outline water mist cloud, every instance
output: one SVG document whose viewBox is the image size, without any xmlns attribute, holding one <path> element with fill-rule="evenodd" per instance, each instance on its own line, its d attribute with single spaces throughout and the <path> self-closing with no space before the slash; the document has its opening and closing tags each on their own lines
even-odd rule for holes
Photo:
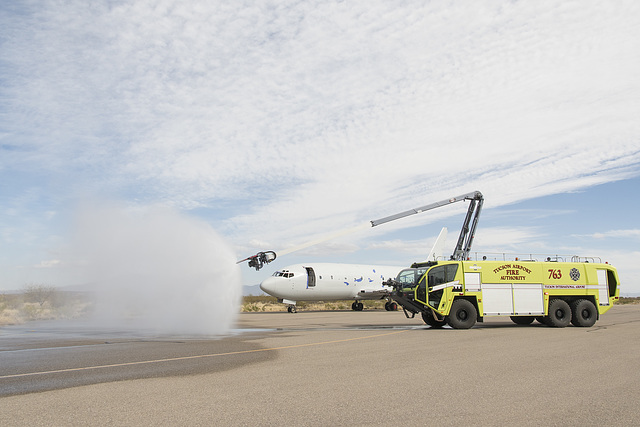
<svg viewBox="0 0 640 427">
<path fill-rule="evenodd" d="M 74 250 L 84 266 L 85 281 L 96 290 L 96 305 L 94 319 L 100 326 L 123 328 L 146 332 L 219 335 L 227 332 L 232 327 L 239 309 L 241 294 L 241 276 L 235 255 L 228 244 L 205 222 L 186 216 L 166 207 L 150 207 L 127 209 L 115 203 L 102 203 L 82 206 L 78 212 L 74 243 Z"/>
</svg>

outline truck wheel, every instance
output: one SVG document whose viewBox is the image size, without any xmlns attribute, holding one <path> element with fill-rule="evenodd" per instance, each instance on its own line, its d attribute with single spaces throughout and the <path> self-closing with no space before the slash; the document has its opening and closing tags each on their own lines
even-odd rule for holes
<svg viewBox="0 0 640 427">
<path fill-rule="evenodd" d="M 597 319 L 597 310 L 595 306 L 590 300 L 581 299 L 577 300 L 571 305 L 572 317 L 571 323 L 575 326 L 582 327 L 590 327 L 594 325 Z"/>
<path fill-rule="evenodd" d="M 441 328 L 446 324 L 446 320 L 437 320 L 434 316 L 432 311 L 430 310 L 429 310 L 425 312 L 422 312 L 422 316 L 423 320 L 425 323 L 433 328 Z"/>
<path fill-rule="evenodd" d="M 453 329 L 469 329 L 475 325 L 477 318 L 477 312 L 474 305 L 470 301 L 463 299 L 455 299 L 451 307 L 450 313 L 447 317 L 447 322 Z"/>
<path fill-rule="evenodd" d="M 561 299 L 555 299 L 550 302 L 548 310 L 547 322 L 548 326 L 556 327 L 560 328 L 565 327 L 571 322 L 571 310 L 568 303 Z"/>
<path fill-rule="evenodd" d="M 540 323 L 540 324 L 549 326 L 547 320 L 547 316 L 539 316 L 535 317 L 535 320 Z"/>
<path fill-rule="evenodd" d="M 532 316 L 510 316 L 511 320 L 516 324 L 521 325 L 528 325 L 532 323 L 536 317 Z"/>
</svg>

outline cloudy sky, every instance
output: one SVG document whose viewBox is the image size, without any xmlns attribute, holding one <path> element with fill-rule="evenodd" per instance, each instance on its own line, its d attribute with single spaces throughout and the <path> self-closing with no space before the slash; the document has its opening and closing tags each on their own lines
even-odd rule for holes
<svg viewBox="0 0 640 427">
<path fill-rule="evenodd" d="M 637 223 L 640 201 L 640 5 L 638 1 L 341 1 L 285 0 L 244 2 L 151 0 L 145 1 L 11 0 L 0 3 L 0 289 L 19 289 L 26 283 L 74 284 L 73 260 L 65 249 L 80 206 L 88 201 L 115 201 L 131 209 L 162 205 L 206 224 L 222 236 L 240 258 L 264 249 L 282 250 L 364 222 L 474 190 L 482 191 L 486 199 L 474 249 L 485 251 L 599 256 L 618 267 L 625 293 L 640 293 L 640 228 Z M 244 284 L 251 286 L 285 265 L 304 261 L 408 264 L 425 256 L 441 226 L 449 226 L 451 247 L 460 227 L 466 206 L 459 204 L 384 226 L 366 230 L 282 257 L 259 273 L 242 266 Z"/>
</svg>

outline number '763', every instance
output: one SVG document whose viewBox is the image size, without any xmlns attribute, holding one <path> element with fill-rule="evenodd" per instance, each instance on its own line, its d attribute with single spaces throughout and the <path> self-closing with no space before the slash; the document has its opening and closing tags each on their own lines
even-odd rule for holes
<svg viewBox="0 0 640 427">
<path fill-rule="evenodd" d="M 562 278 L 562 275 L 561 270 L 549 269 L 549 278 L 558 279 Z"/>
</svg>

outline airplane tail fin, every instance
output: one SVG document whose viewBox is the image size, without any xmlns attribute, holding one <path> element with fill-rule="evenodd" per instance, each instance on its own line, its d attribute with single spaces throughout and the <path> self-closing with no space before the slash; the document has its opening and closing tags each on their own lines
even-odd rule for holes
<svg viewBox="0 0 640 427">
<path fill-rule="evenodd" d="M 444 247 L 448 231 L 447 227 L 443 227 L 433 246 L 428 255 L 426 261 L 437 261 L 438 259 L 442 259 Z"/>
</svg>

